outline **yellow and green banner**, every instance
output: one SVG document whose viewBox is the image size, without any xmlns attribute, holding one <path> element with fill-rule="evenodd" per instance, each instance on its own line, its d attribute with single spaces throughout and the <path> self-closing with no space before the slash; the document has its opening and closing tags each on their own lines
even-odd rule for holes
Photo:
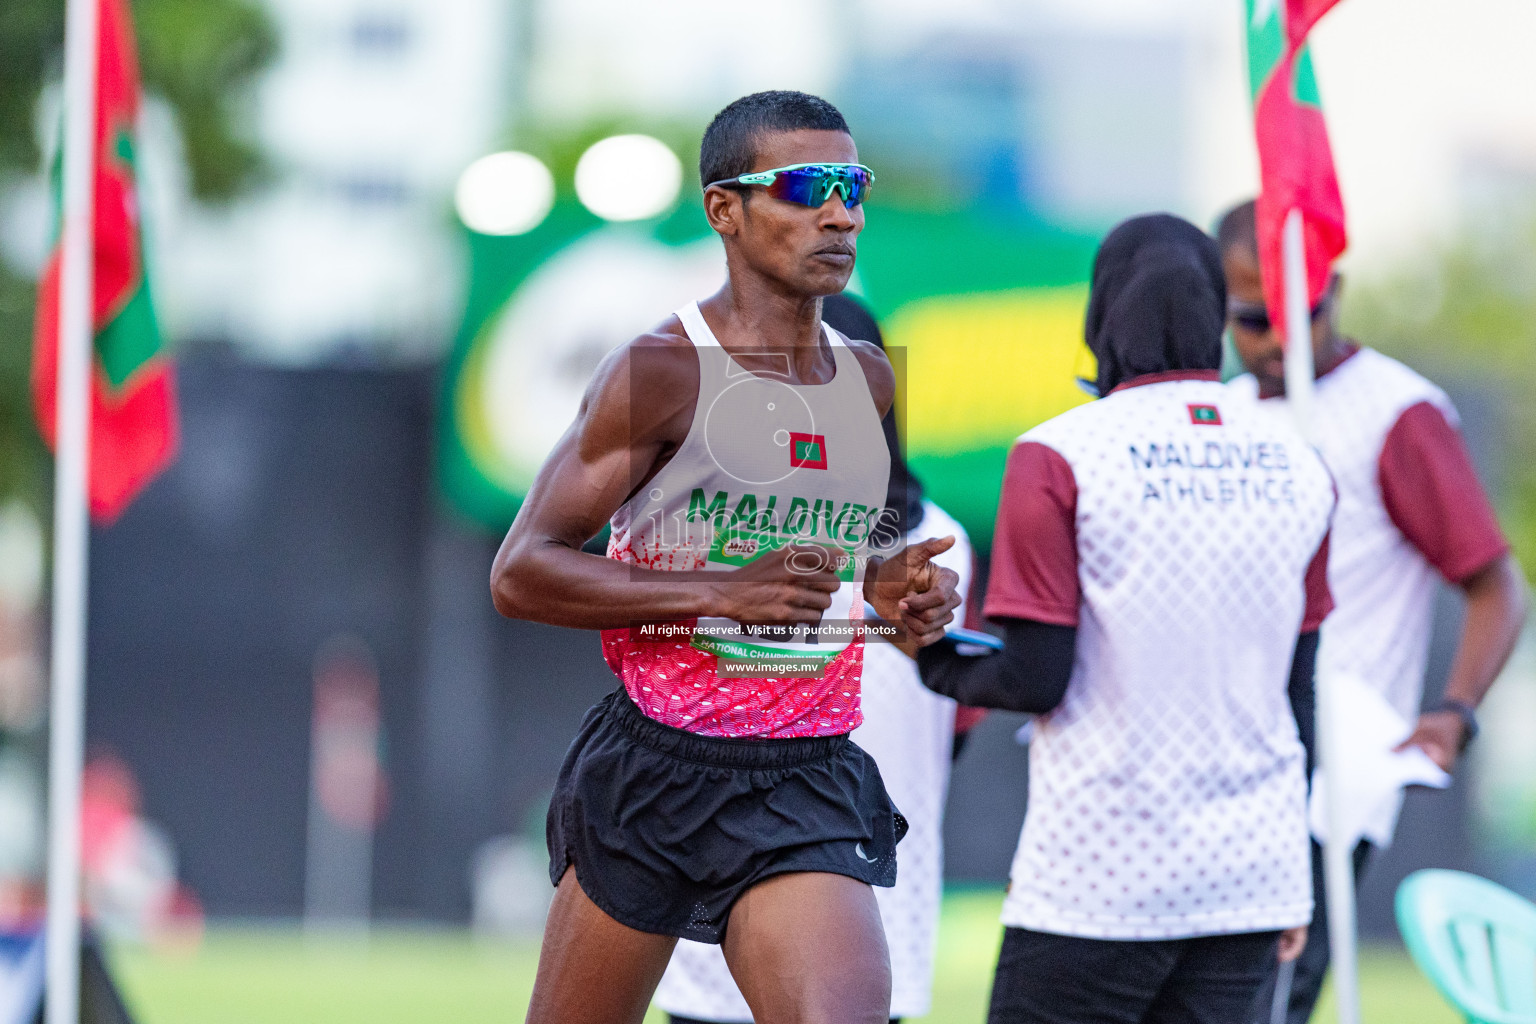
<svg viewBox="0 0 1536 1024">
<path fill-rule="evenodd" d="M 1094 238 L 1059 229 L 1015 212 L 910 210 L 870 204 L 853 289 L 876 310 L 902 384 L 899 407 L 910 462 L 931 497 L 955 515 L 982 546 L 989 542 L 1006 454 L 1014 438 L 1027 428 L 1086 399 L 1073 378 L 1094 373 L 1081 336 Z M 494 532 L 507 529 L 541 462 L 571 421 L 592 370 L 610 349 L 661 321 L 676 307 L 716 290 L 724 279 L 723 252 L 696 206 L 689 204 L 656 223 L 607 225 L 572 200 L 561 200 L 538 228 L 514 238 L 468 233 L 471 275 L 466 311 L 444 378 L 438 467 L 444 493 L 459 511 Z"/>
</svg>

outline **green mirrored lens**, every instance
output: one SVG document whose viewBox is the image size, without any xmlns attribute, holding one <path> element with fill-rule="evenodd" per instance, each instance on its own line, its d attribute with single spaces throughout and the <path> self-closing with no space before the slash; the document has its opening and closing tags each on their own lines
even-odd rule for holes
<svg viewBox="0 0 1536 1024">
<path fill-rule="evenodd" d="M 812 165 L 773 171 L 774 181 L 766 187 L 770 196 L 814 208 L 822 206 L 834 191 L 839 192 L 846 207 L 852 207 L 864 202 L 872 176 L 867 169 L 856 165 Z"/>
</svg>

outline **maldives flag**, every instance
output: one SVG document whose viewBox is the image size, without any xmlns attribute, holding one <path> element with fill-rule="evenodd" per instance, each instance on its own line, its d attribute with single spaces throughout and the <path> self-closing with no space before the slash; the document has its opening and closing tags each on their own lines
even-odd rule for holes
<svg viewBox="0 0 1536 1024">
<path fill-rule="evenodd" d="M 1316 82 L 1306 41 L 1311 28 L 1338 0 L 1245 0 L 1248 17 L 1248 62 L 1262 184 L 1256 207 L 1257 234 L 1266 303 L 1274 324 L 1284 324 L 1283 226 L 1290 210 L 1299 209 L 1303 218 L 1309 303 L 1316 304 L 1326 288 L 1332 264 L 1346 247 L 1344 210 Z"/>
<path fill-rule="evenodd" d="M 100 0 L 94 176 L 94 354 L 92 380 L 89 500 L 93 519 L 107 522 L 117 517 L 137 493 L 173 460 L 177 445 L 177 419 L 173 369 L 164 355 L 145 273 L 135 174 L 135 142 L 140 92 L 134 37 L 126 0 Z M 62 160 L 56 156 L 51 171 L 55 208 L 55 246 L 39 281 L 32 370 L 32 396 L 40 431 L 51 447 L 55 446 L 61 252 L 59 242 L 62 211 Z"/>
</svg>

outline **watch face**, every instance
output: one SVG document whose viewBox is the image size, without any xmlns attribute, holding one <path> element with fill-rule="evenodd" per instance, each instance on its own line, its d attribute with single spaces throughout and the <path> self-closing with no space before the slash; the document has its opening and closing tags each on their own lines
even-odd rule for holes
<svg viewBox="0 0 1536 1024">
<path fill-rule="evenodd" d="M 1474 714 L 1471 709 L 1467 709 L 1462 717 L 1464 728 L 1464 733 L 1462 743 L 1462 750 L 1477 736 L 1479 730 L 1479 726 Z"/>
</svg>

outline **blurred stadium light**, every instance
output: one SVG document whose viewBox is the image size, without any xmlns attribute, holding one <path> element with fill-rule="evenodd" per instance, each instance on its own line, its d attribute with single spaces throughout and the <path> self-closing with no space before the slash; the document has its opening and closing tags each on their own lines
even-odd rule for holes
<svg viewBox="0 0 1536 1024">
<path fill-rule="evenodd" d="M 648 219 L 665 213 L 677 199 L 682 183 L 682 166 L 675 154 L 661 141 L 643 134 L 616 135 L 599 141 L 585 151 L 576 165 L 574 183 L 577 196 L 586 208 L 606 221 L 631 221 Z"/>
<path fill-rule="evenodd" d="M 555 182 L 547 167 L 535 157 L 526 153 L 510 151 L 487 155 L 470 164 L 460 177 L 455 190 L 455 206 L 461 220 L 470 230 L 489 235 L 512 236 L 524 234 L 538 226 L 548 214 L 555 201 Z"/>
</svg>

